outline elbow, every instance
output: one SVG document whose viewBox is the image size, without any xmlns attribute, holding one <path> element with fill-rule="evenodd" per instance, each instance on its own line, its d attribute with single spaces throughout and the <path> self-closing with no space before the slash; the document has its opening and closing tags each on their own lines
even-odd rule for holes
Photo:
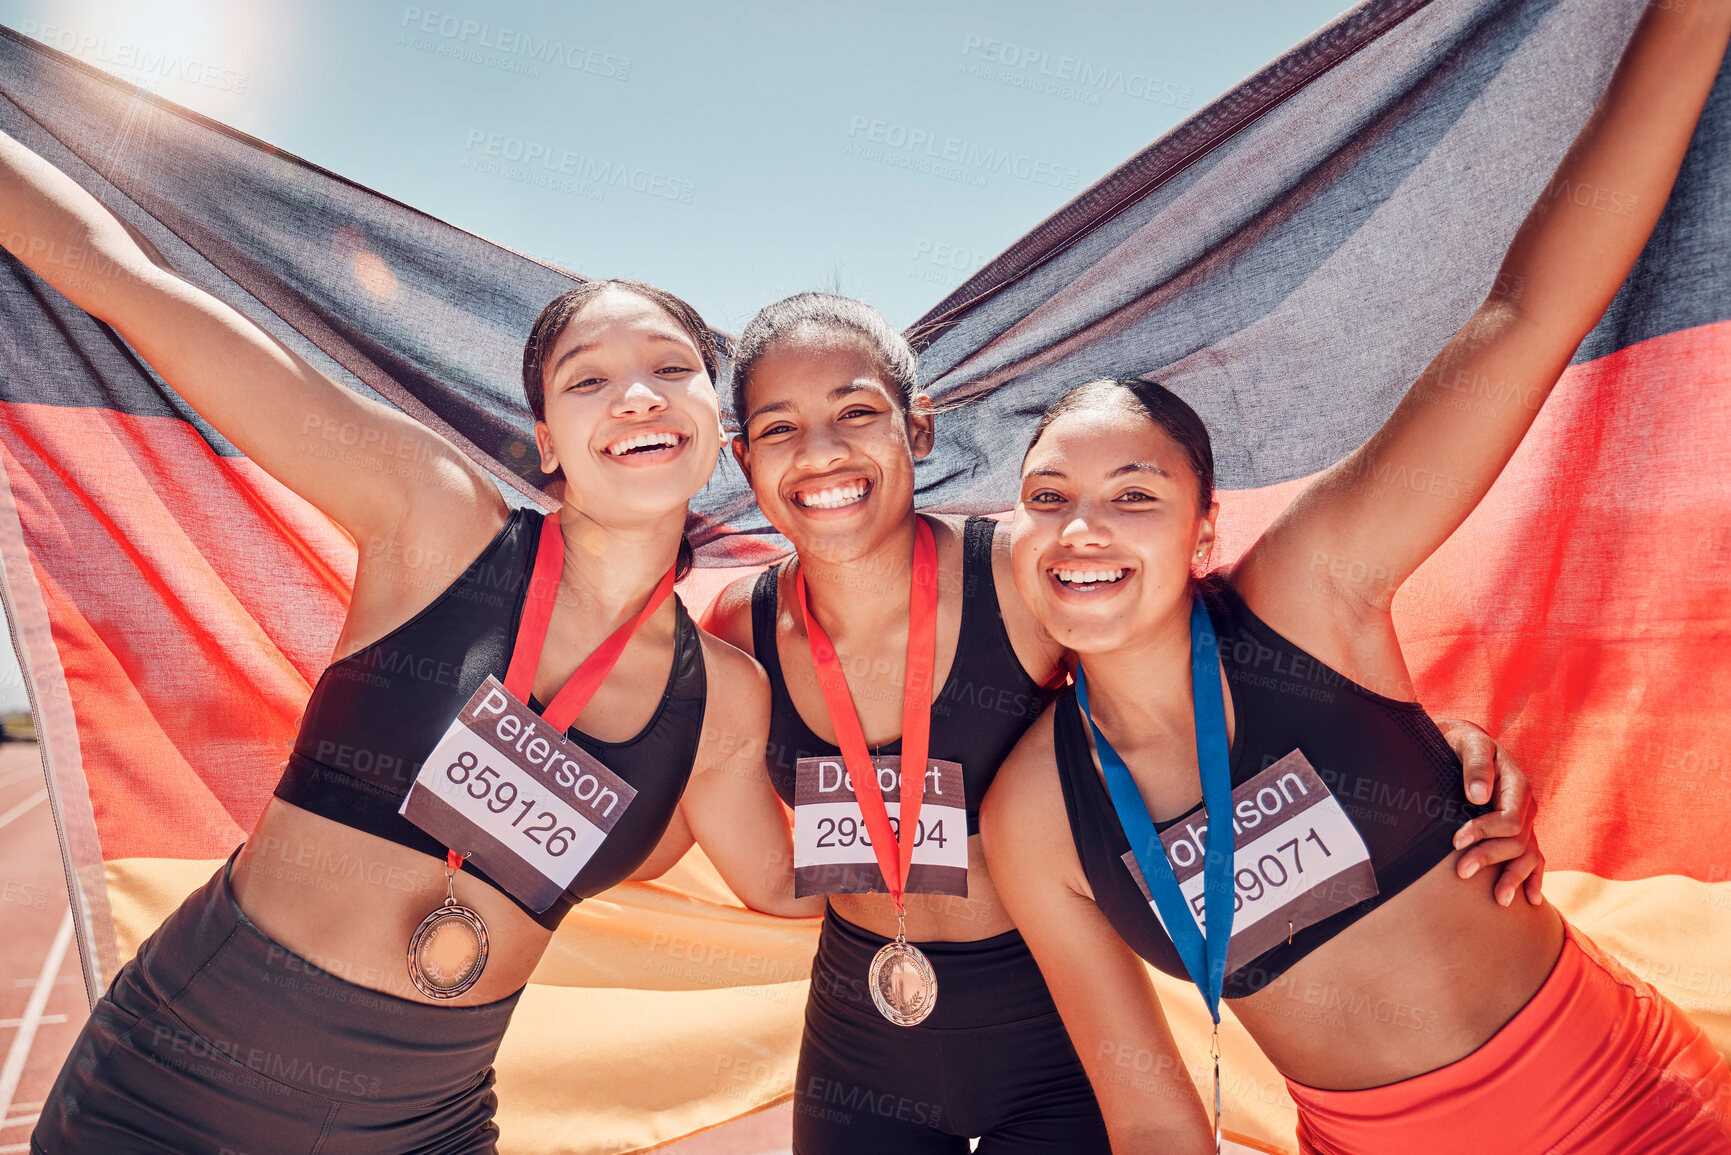
<svg viewBox="0 0 1731 1155">
<path fill-rule="evenodd" d="M 1214 1148 L 1212 1127 L 1198 1099 L 1193 1108 L 1176 1112 L 1177 1117 L 1163 1120 L 1141 1117 L 1130 1119 L 1107 1119 L 1107 1129 L 1113 1152 L 1134 1152 L 1155 1151 L 1177 1155 L 1212 1155 Z"/>
<path fill-rule="evenodd" d="M 1491 341 L 1517 331 L 1530 321 L 1525 305 L 1526 294 L 1522 293 L 1525 277 L 1500 273 L 1491 292 L 1475 312 L 1468 325 L 1476 342 Z"/>
<path fill-rule="evenodd" d="M 1597 323 L 1610 303 L 1610 295 L 1580 299 L 1558 292 L 1531 292 L 1525 276 L 1501 271 L 1492 290 L 1462 332 L 1470 334 L 1473 344 L 1482 348 L 1509 339 L 1525 343 L 1542 342 L 1544 348 L 1566 349 L 1570 356 Z"/>
<path fill-rule="evenodd" d="M 826 902 L 824 895 L 816 895 L 799 898 L 793 896 L 790 891 L 767 895 L 741 896 L 743 901 L 748 908 L 758 913 L 781 918 L 815 918 L 823 915 Z"/>
<path fill-rule="evenodd" d="M 822 916 L 828 900 L 824 894 L 799 896 L 791 870 L 769 872 L 751 885 L 735 888 L 735 892 L 746 907 L 759 913 L 782 918 L 805 918 Z"/>
</svg>

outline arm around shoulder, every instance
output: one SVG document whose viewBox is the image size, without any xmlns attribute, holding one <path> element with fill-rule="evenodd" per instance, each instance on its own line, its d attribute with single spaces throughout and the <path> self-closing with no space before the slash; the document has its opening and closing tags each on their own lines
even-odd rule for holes
<svg viewBox="0 0 1731 1155">
<path fill-rule="evenodd" d="M 770 693 L 767 678 L 753 659 L 727 643 L 707 634 L 702 641 L 708 670 L 708 704 L 696 763 L 680 807 L 692 834 L 734 892 L 748 907 L 765 913 L 789 917 L 817 916 L 823 912 L 823 897 L 794 898 L 792 868 L 793 846 L 785 811 L 769 782 L 765 761 Z"/>
</svg>

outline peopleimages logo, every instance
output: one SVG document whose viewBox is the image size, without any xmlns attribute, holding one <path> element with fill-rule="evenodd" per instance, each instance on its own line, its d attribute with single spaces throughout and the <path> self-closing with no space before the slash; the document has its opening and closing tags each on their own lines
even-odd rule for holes
<svg viewBox="0 0 1731 1155">
<path fill-rule="evenodd" d="M 968 75 L 1092 105 L 1101 104 L 1100 93 L 1113 92 L 1135 99 L 1187 109 L 1193 96 L 1192 87 L 1158 79 L 1130 70 L 1096 64 L 1084 59 L 1029 48 L 1012 42 L 971 34 L 964 38 L 960 70 Z"/>
<path fill-rule="evenodd" d="M 545 142 L 474 128 L 466 134 L 463 168 L 596 199 L 608 188 L 618 188 L 660 199 L 690 205 L 696 189 L 692 181 L 638 166 L 605 159 Z"/>
<path fill-rule="evenodd" d="M 935 284 L 955 285 L 985 265 L 993 254 L 985 251 L 974 251 L 960 245 L 936 241 L 929 238 L 915 239 L 909 277 Z"/>
<path fill-rule="evenodd" d="M 961 138 L 940 135 L 929 130 L 856 114 L 850 118 L 847 154 L 985 188 L 991 175 L 1009 176 L 1073 191 L 1077 185 L 1080 169 L 1008 150 L 988 147 Z"/>
<path fill-rule="evenodd" d="M 219 91 L 245 94 L 250 84 L 250 73 L 175 52 L 153 50 L 147 46 L 51 25 L 40 25 L 33 21 L 22 21 L 20 27 L 25 34 L 77 58 L 96 64 L 130 82 L 154 92 L 160 80 L 171 80 Z"/>
<path fill-rule="evenodd" d="M 551 65 L 612 80 L 628 81 L 632 67 L 632 59 L 599 51 L 589 47 L 452 13 L 404 6 L 399 41 L 406 46 L 507 71 L 539 75 L 538 65 Z"/>
</svg>

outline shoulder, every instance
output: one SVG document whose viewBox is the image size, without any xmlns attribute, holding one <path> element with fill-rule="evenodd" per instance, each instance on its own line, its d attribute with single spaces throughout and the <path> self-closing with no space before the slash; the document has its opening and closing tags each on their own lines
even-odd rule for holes
<svg viewBox="0 0 1731 1155">
<path fill-rule="evenodd" d="M 991 543 L 993 586 L 1000 616 L 1014 652 L 1031 679 L 1045 685 L 1064 662 L 1066 650 L 1053 639 L 1026 606 L 1016 586 L 1012 560 L 1012 524 L 1008 521 L 994 522 Z"/>
<path fill-rule="evenodd" d="M 380 511 L 375 521 L 358 525 L 352 531 L 359 554 L 366 556 L 414 553 L 431 564 L 453 564 L 460 570 L 484 552 L 501 532 L 513 513 L 490 478 L 468 459 L 443 457 L 421 463 L 420 490 L 414 493 L 395 493 L 389 511 Z"/>
<path fill-rule="evenodd" d="M 407 502 L 391 520 L 353 526 L 349 531 L 357 550 L 354 587 L 339 644 L 339 657 L 349 655 L 387 635 L 444 596 L 480 558 L 496 545 L 512 513 L 491 483 L 467 484 L 460 470 L 452 470 L 445 500 Z"/>
<path fill-rule="evenodd" d="M 737 709 L 755 705 L 767 711 L 769 696 L 768 679 L 759 663 L 748 653 L 706 629 L 699 629 L 708 676 L 708 693 L 711 704 Z"/>
<path fill-rule="evenodd" d="M 961 515 L 916 511 L 919 518 L 931 528 L 941 567 L 953 567 L 958 576 L 965 562 L 964 543 L 964 533 L 968 517 Z"/>
<path fill-rule="evenodd" d="M 1043 815 L 1062 814 L 1064 809 L 1053 746 L 1055 704 L 1049 705 L 1021 737 L 996 774 L 981 807 L 982 831 L 1019 832 L 1030 824 L 1037 824 Z"/>
<path fill-rule="evenodd" d="M 1019 596 L 1015 591 L 1011 549 L 1012 541 L 1012 524 L 1008 521 L 996 521 L 992 524 L 991 557 L 994 576 L 1000 591 L 1000 603 L 1019 602 Z"/>
<path fill-rule="evenodd" d="M 754 643 L 752 611 L 753 591 L 762 573 L 754 573 L 739 578 L 727 585 L 711 604 L 701 622 L 703 629 L 716 638 L 729 644 L 729 648 L 749 652 Z"/>
<path fill-rule="evenodd" d="M 917 515 L 932 527 L 935 536 L 941 544 L 947 537 L 959 541 L 970 517 L 960 514 L 938 513 L 918 510 Z"/>
<path fill-rule="evenodd" d="M 700 740 L 698 766 L 710 765 L 746 752 L 761 758 L 761 744 L 767 729 L 771 695 L 768 680 L 761 667 L 751 656 L 705 629 L 699 630 L 706 670 L 706 694 L 705 719 Z"/>
<path fill-rule="evenodd" d="M 1090 894 L 1075 846 L 1053 750 L 1054 704 L 1027 730 L 999 770 L 981 806 L 981 831 L 988 862 L 1000 887 L 1023 891 L 1033 887 L 1059 887 L 1085 896 Z"/>
</svg>

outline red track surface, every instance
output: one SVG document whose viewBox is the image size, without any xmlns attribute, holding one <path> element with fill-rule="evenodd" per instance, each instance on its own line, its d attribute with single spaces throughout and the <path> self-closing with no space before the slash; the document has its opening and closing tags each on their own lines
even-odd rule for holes
<svg viewBox="0 0 1731 1155">
<path fill-rule="evenodd" d="M 44 791 L 41 763 L 33 743 L 0 743 L 0 1112 L 0 1155 L 28 1152 L 28 1137 L 48 1091 L 87 1013 L 76 945 L 69 942 L 69 911 L 58 845 Z"/>
</svg>

